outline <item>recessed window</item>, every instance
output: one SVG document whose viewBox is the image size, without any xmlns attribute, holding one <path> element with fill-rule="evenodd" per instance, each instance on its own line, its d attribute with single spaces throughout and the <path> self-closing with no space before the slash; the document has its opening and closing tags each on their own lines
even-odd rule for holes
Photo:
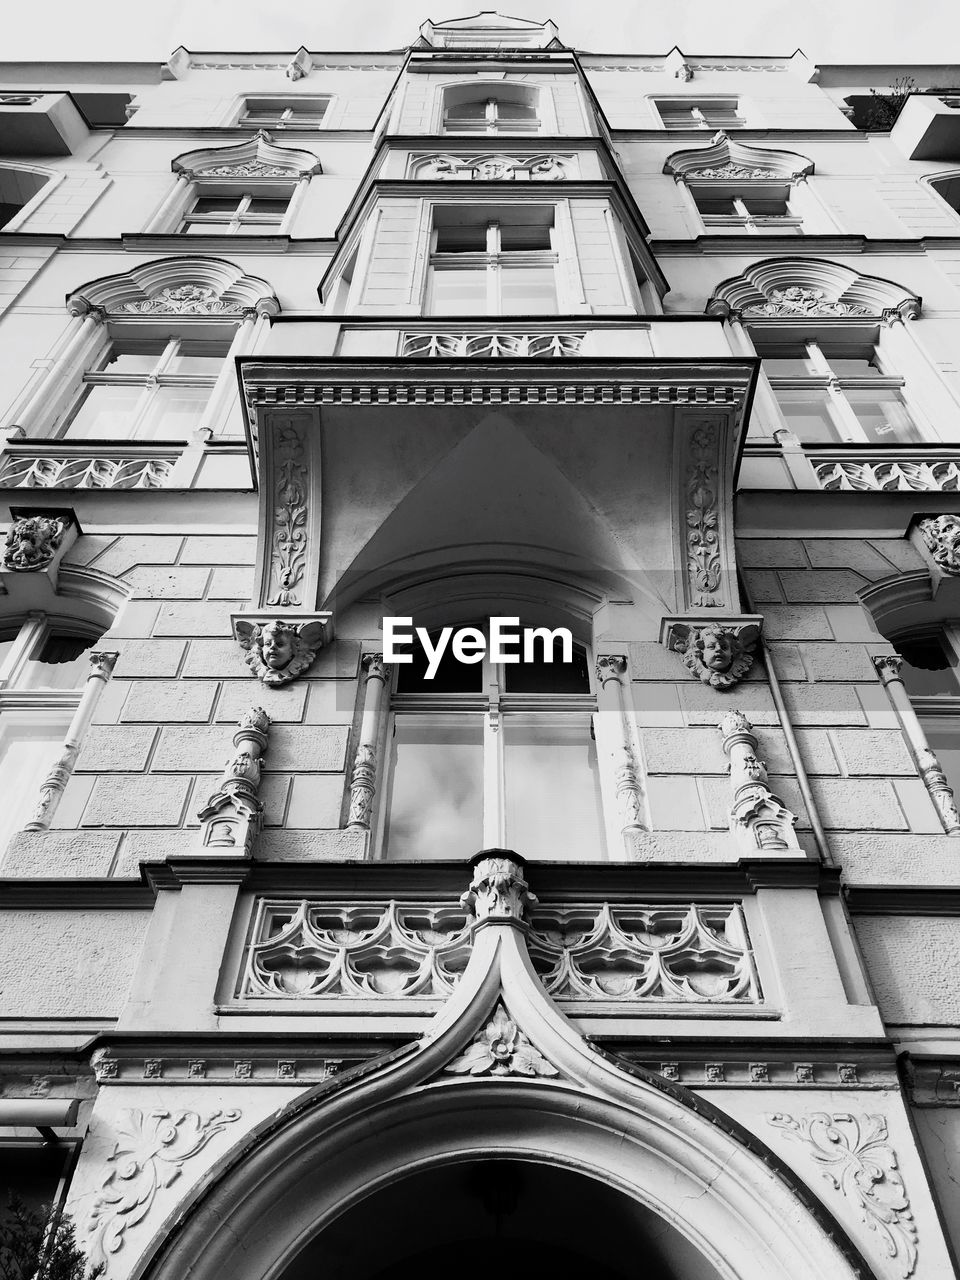
<svg viewBox="0 0 960 1280">
<path fill-rule="evenodd" d="M 689 188 L 706 227 L 742 228 L 748 232 L 767 229 L 790 233 L 799 232 L 802 220 L 791 204 L 791 187 L 790 183 L 760 182 L 736 186 L 725 183 L 691 181 Z"/>
<path fill-rule="evenodd" d="M 913 637 L 893 641 L 902 660 L 901 675 L 904 685 L 911 697 L 960 696 L 960 682 L 958 678 L 958 660 L 956 655 L 939 634 L 922 637 Z"/>
<path fill-rule="evenodd" d="M 541 126 L 538 111 L 539 91 L 529 86 L 501 84 L 495 86 L 487 85 L 450 86 L 444 93 L 443 130 L 448 133 L 474 133 L 498 135 L 537 132 Z"/>
<path fill-rule="evenodd" d="M 889 369 L 872 343 L 845 343 L 831 339 L 779 343 L 765 339 L 757 339 L 758 352 L 787 425 L 802 441 L 810 443 L 921 443 L 923 436 L 904 396 L 904 380 Z"/>
<path fill-rule="evenodd" d="M 186 440 L 198 425 L 227 354 L 228 345 L 171 338 L 165 341 L 112 344 L 96 368 L 83 374 L 80 394 L 69 416 L 64 435 L 71 439 Z"/>
<path fill-rule="evenodd" d="M 692 99 L 688 98 L 672 99 L 655 99 L 654 103 L 664 127 L 668 129 L 727 129 L 744 127 L 745 122 L 739 113 L 737 98 Z"/>
<path fill-rule="evenodd" d="M 591 693 L 586 650 L 574 644 L 572 662 L 563 662 L 559 646 L 552 651 L 553 661 L 463 664 L 453 660 L 441 664 L 433 681 L 425 680 L 425 663 L 399 666 L 386 761 L 384 832 L 385 856 L 390 859 L 465 859 L 486 845 L 505 844 L 529 858 L 587 860 L 604 857 L 604 837 L 596 750 L 591 726 L 596 703 Z"/>
<path fill-rule="evenodd" d="M 313 129 L 321 126 L 331 101 L 329 97 L 258 97 L 247 97 L 238 124 L 274 129 Z"/>
<path fill-rule="evenodd" d="M 960 798 L 960 651 L 957 646 L 958 636 L 953 626 L 926 634 L 903 636 L 892 641 L 902 660 L 900 675 L 930 747 L 936 755 L 949 783 L 956 795 Z"/>
<path fill-rule="evenodd" d="M 267 195 L 237 192 L 225 195 L 201 194 L 184 216 L 180 231 L 194 235 L 227 234 L 264 235 L 277 233 L 282 225 L 290 200 L 290 195 Z"/>
<path fill-rule="evenodd" d="M 429 274 L 427 312 L 432 315 L 507 314 L 550 315 L 558 312 L 554 210 L 552 206 L 517 204 L 499 207 L 458 205 L 435 208 Z"/>
</svg>

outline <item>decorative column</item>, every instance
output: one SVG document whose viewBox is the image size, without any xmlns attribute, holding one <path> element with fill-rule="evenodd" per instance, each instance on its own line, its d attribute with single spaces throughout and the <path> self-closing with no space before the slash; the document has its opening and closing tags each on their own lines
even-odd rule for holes
<svg viewBox="0 0 960 1280">
<path fill-rule="evenodd" d="M 191 172 L 179 171 L 176 176 L 176 181 L 144 229 L 145 233 L 170 233 L 177 230 L 177 226 L 172 225 L 183 214 L 196 190 Z"/>
<path fill-rule="evenodd" d="M 67 732 L 60 756 L 40 787 L 40 796 L 32 817 L 23 828 L 28 831 L 45 831 L 50 824 L 75 765 L 82 739 L 89 725 L 105 684 L 110 678 L 119 653 L 112 651 L 91 651 L 88 656 L 91 664 L 82 695 Z"/>
<path fill-rule="evenodd" d="M 733 799 L 730 825 L 748 854 L 779 852 L 800 849 L 794 830 L 796 818 L 770 790 L 765 763 L 756 756 L 758 745 L 751 723 L 740 710 L 731 710 L 720 722 L 719 729 L 723 736 L 723 751 L 729 757 Z"/>
<path fill-rule="evenodd" d="M 81 295 L 75 295 L 67 301 L 67 310 L 72 320 L 56 346 L 44 362 L 44 368 L 36 370 L 7 415 L 6 426 L 19 426 L 27 435 L 31 435 L 39 412 L 44 409 L 49 415 L 51 404 L 55 402 L 63 379 L 88 364 L 88 353 L 100 342 L 105 314 L 101 308 L 93 305 Z"/>
<path fill-rule="evenodd" d="M 258 794 L 261 775 L 261 759 L 266 749 L 270 718 L 262 708 L 252 707 L 240 717 L 233 740 L 237 753 L 226 765 L 217 790 L 199 812 L 201 845 L 204 849 L 234 852 L 243 857 L 252 857 L 253 843 L 262 826 L 263 805 Z"/>
<path fill-rule="evenodd" d="M 902 658 L 895 654 L 873 656 L 873 662 L 897 714 L 914 755 L 919 773 L 935 806 L 946 833 L 953 838 L 960 837 L 960 815 L 952 789 L 936 755 L 930 746 L 922 725 L 914 709 L 901 677 Z"/>
<path fill-rule="evenodd" d="M 391 668 L 384 664 L 382 652 L 363 655 L 364 686 L 363 707 L 359 740 L 352 770 L 350 788 L 350 807 L 348 827 L 366 830 L 370 829 L 372 806 L 376 785 L 380 718 L 385 684 L 389 678 Z"/>
<path fill-rule="evenodd" d="M 645 830 L 643 792 L 631 728 L 624 680 L 627 670 L 627 658 L 623 655 L 603 655 L 598 659 L 596 669 L 599 688 L 598 710 L 610 713 L 609 718 L 614 719 L 618 726 L 616 736 L 610 743 L 614 763 L 617 801 L 623 835 L 632 830 Z"/>
</svg>

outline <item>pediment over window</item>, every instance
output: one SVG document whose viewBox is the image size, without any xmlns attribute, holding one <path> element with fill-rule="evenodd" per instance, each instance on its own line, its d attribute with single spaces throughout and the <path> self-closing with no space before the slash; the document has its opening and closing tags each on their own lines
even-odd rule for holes
<svg viewBox="0 0 960 1280">
<path fill-rule="evenodd" d="M 244 274 L 235 264 L 225 260 L 184 256 L 157 260 L 137 267 L 128 272 L 92 281 L 67 297 L 67 308 L 74 315 L 97 309 L 111 315 L 166 315 L 184 317 L 239 316 L 249 310 L 268 315 L 279 314 L 280 306 L 269 284 L 261 279 Z"/>
<path fill-rule="evenodd" d="M 797 153 L 749 146 L 729 137 L 721 131 L 714 135 L 709 146 L 685 149 L 672 153 L 665 162 L 664 172 L 688 179 L 734 181 L 786 178 L 793 179 L 813 173 L 814 162 Z"/>
<path fill-rule="evenodd" d="M 904 318 L 918 316 L 922 304 L 919 296 L 895 282 L 861 274 L 847 267 L 825 260 L 786 257 L 766 260 L 753 265 L 741 275 L 724 281 L 715 291 L 706 308 L 707 314 L 727 316 L 733 313 L 751 320 L 781 319 L 793 321 L 818 318 L 833 319 L 883 317 L 898 315 Z"/>
<path fill-rule="evenodd" d="M 252 138 L 235 146 L 204 148 L 185 153 L 175 159 L 172 164 L 173 171 L 188 177 L 198 179 L 251 178 L 286 179 L 293 180 L 322 172 L 321 165 L 314 154 L 305 150 L 279 146 L 272 139 L 269 134 L 261 130 Z"/>
</svg>

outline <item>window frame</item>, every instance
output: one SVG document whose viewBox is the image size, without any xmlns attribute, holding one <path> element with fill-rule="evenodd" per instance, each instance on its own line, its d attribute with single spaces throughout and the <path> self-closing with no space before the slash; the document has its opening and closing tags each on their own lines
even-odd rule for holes
<svg viewBox="0 0 960 1280">
<path fill-rule="evenodd" d="M 684 180 L 701 222 L 706 230 L 740 228 L 751 234 L 775 231 L 779 233 L 802 232 L 803 218 L 794 206 L 796 184 L 793 179 L 772 174 L 769 179 L 720 180 L 714 179 L 699 179 L 693 174 Z M 744 198 L 757 197 L 769 199 L 783 197 L 788 211 L 783 214 L 752 213 Z M 703 210 L 699 200 L 708 196 L 716 198 L 731 198 L 736 210 L 730 214 L 711 214 Z"/>
<path fill-rule="evenodd" d="M 528 83 L 518 84 L 511 80 L 496 81 L 462 82 L 440 86 L 439 107 L 436 132 L 441 135 L 512 137 L 516 136 L 546 134 L 556 131 L 552 110 L 548 112 L 552 97 L 544 86 Z M 454 107 L 478 102 L 482 93 L 486 93 L 483 127 L 448 128 L 449 113 Z M 514 123 L 501 120 L 496 104 L 500 101 L 508 102 L 512 100 L 533 107 L 533 116 Z M 462 100 L 447 105 L 449 96 L 467 94 L 476 89 L 475 97 L 464 96 Z M 502 97 L 496 96 L 499 88 Z M 509 91 L 503 95 L 504 87 Z"/>
<path fill-rule="evenodd" d="M 747 127 L 746 118 L 740 114 L 743 100 L 740 95 L 712 95 L 700 97 L 687 96 L 651 95 L 650 101 L 661 128 L 667 131 L 674 132 L 689 129 L 719 131 L 717 130 L 740 129 Z M 669 120 L 669 112 L 665 116 L 662 107 L 672 106 L 688 110 L 690 114 L 689 122 L 676 123 Z M 712 119 L 703 109 L 732 103 L 732 109 L 720 119 Z"/>
<path fill-rule="evenodd" d="M 435 219 L 438 209 L 462 208 L 483 211 L 483 206 L 437 204 L 432 205 L 430 212 L 429 241 L 422 306 L 423 316 L 442 318 L 459 315 L 476 315 L 477 311 L 445 312 L 434 310 L 436 272 L 458 270 L 482 273 L 485 286 L 485 316 L 542 315 L 547 316 L 563 314 L 560 265 L 561 256 L 556 204 L 548 203 L 541 207 L 551 210 L 553 216 L 548 226 L 551 248 L 530 250 L 502 248 L 501 218 L 492 216 L 486 223 L 486 250 L 458 252 L 437 250 L 440 227 Z M 504 311 L 502 307 L 503 295 L 503 271 L 551 267 L 556 306 L 554 311 Z M 491 214 L 503 212 L 503 206 L 491 206 Z"/>
<path fill-rule="evenodd" d="M 295 181 L 288 183 L 272 181 L 252 189 L 234 184 L 228 186 L 223 183 L 197 181 L 195 197 L 190 205 L 184 209 L 175 234 L 190 235 L 190 228 L 210 226 L 210 231 L 194 234 L 227 235 L 254 234 L 244 228 L 255 227 L 271 228 L 266 234 L 282 234 L 289 219 L 297 185 Z M 221 199 L 235 198 L 236 202 L 233 214 L 225 218 L 225 212 L 195 213 L 197 205 L 205 199 Z M 285 199 L 286 205 L 279 217 L 249 212 L 250 203 L 262 199 Z"/>
<path fill-rule="evenodd" d="M 606 862 L 611 859 L 607 799 L 597 735 L 598 690 L 591 648 L 575 639 L 574 644 L 584 652 L 589 693 L 511 693 L 508 689 L 508 664 L 495 664 L 486 652 L 480 665 L 479 691 L 462 693 L 404 693 L 396 691 L 402 668 L 396 665 L 391 674 L 385 705 L 373 839 L 376 861 L 403 864 L 417 859 L 388 856 L 389 803 L 392 792 L 390 761 L 397 717 L 437 716 L 474 717 L 482 725 L 481 802 L 481 830 L 479 847 L 510 847 L 507 829 L 508 800 L 505 761 L 505 727 L 512 717 L 545 714 L 569 721 L 575 717 L 588 717 L 590 737 L 596 748 L 596 782 L 601 810 L 597 839 L 598 856 L 569 860 Z M 472 624 L 487 633 L 487 622 L 478 621 Z"/>
<path fill-rule="evenodd" d="M 233 122 L 236 127 L 249 127 L 261 129 L 309 132 L 325 128 L 333 101 L 333 95 L 327 94 L 310 95 L 258 94 L 244 95 Z M 300 104 L 323 103 L 323 109 L 317 120 L 302 122 L 295 120 L 295 108 Z M 270 108 L 258 112 L 250 110 L 250 104 L 255 102 L 285 104 L 277 110 Z"/>
</svg>

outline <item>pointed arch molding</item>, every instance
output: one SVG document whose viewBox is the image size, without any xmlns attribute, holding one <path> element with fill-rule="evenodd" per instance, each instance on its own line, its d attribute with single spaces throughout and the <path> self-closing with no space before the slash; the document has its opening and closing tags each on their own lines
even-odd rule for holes
<svg viewBox="0 0 960 1280">
<path fill-rule="evenodd" d="M 718 286 L 706 308 L 707 314 L 727 316 L 734 315 L 747 319 L 864 318 L 915 318 L 920 312 L 922 301 L 919 296 L 895 282 L 863 274 L 835 262 L 812 258 L 784 257 L 765 260 L 752 265 L 741 275 L 727 279 Z"/>
<path fill-rule="evenodd" d="M 73 314 L 84 314 L 95 309 L 110 315 L 137 314 L 163 314 L 183 316 L 239 315 L 249 310 L 268 315 L 278 315 L 280 306 L 270 285 L 264 280 L 244 274 L 234 263 L 222 259 L 183 256 L 152 261 L 121 274 L 101 278 L 85 285 L 67 297 L 67 308 Z"/>
<path fill-rule="evenodd" d="M 305 150 L 278 146 L 266 131 L 261 130 L 251 139 L 231 147 L 208 147 L 184 153 L 172 161 L 173 171 L 188 178 L 203 179 L 234 178 L 278 178 L 297 179 L 322 172 L 321 164 L 314 154 Z"/>
<path fill-rule="evenodd" d="M 491 1156 L 553 1164 L 598 1180 L 641 1202 L 673 1225 L 722 1276 L 748 1280 L 855 1280 L 866 1280 L 874 1274 L 833 1217 L 766 1146 L 704 1100 L 638 1067 L 625 1068 L 588 1045 L 545 993 L 527 953 L 519 900 L 507 885 L 479 882 L 473 953 L 460 983 L 423 1039 L 355 1069 L 296 1099 L 246 1138 L 163 1224 L 132 1275 L 133 1280 L 221 1280 L 281 1280 L 292 1259 L 344 1209 L 416 1170 Z"/>
<path fill-rule="evenodd" d="M 737 180 L 782 178 L 794 179 L 814 173 L 814 162 L 797 153 L 749 146 L 721 131 L 714 135 L 708 147 L 679 150 L 669 156 L 664 165 L 664 172 L 678 177 L 702 179 Z"/>
</svg>

